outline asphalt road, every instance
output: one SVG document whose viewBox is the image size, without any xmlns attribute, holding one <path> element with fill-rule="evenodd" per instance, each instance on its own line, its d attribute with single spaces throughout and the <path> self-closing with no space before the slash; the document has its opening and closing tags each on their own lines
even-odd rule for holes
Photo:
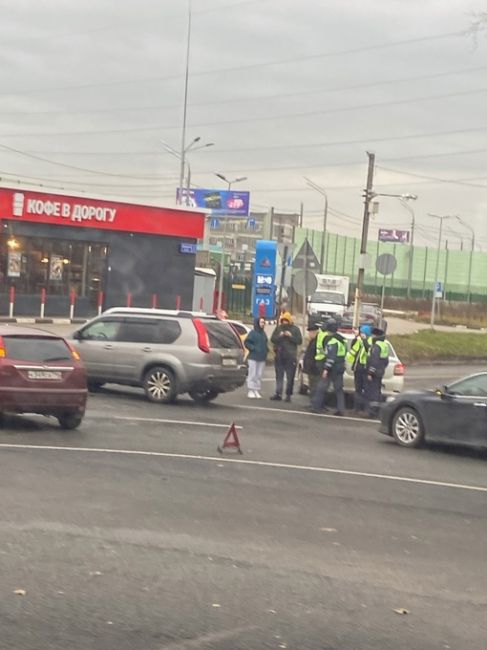
<svg viewBox="0 0 487 650">
<path fill-rule="evenodd" d="M 487 455 L 456 448 L 428 447 L 422 450 L 404 450 L 376 432 L 375 422 L 305 414 L 306 397 L 296 397 L 290 405 L 247 400 L 244 390 L 224 396 L 205 409 L 183 398 L 176 405 L 163 407 L 147 403 L 139 391 L 110 388 L 91 396 L 87 415 L 79 431 L 64 432 L 46 418 L 9 417 L 0 433 L 0 648 L 20 650 L 113 650 L 150 650 L 295 648 L 302 650 L 395 648 L 484 650 L 487 636 L 487 576 L 485 546 L 487 531 Z M 216 453 L 232 420 L 238 425 L 244 455 Z M 265 382 L 265 394 L 272 393 L 272 382 Z"/>
</svg>

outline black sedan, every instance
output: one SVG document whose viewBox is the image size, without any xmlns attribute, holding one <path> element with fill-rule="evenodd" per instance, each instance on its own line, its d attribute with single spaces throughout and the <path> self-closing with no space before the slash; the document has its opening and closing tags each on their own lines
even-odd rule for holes
<svg viewBox="0 0 487 650">
<path fill-rule="evenodd" d="M 425 439 L 487 448 L 487 371 L 460 379 L 449 385 L 433 390 L 422 390 L 405 392 L 385 403 L 381 409 L 379 431 L 394 438 L 398 444 L 407 447 L 418 447 Z"/>
</svg>

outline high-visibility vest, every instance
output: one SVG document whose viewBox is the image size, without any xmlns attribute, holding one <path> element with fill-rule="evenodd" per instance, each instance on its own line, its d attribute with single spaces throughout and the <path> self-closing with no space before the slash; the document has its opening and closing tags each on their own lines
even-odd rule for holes
<svg viewBox="0 0 487 650">
<path fill-rule="evenodd" d="M 352 366 L 356 365 L 360 365 L 365 366 L 370 349 L 372 345 L 372 336 L 367 338 L 367 345 L 361 337 L 357 337 L 347 354 L 346 359 Z"/>
<path fill-rule="evenodd" d="M 324 345 L 325 340 L 329 334 L 327 331 L 320 330 L 316 338 L 316 350 L 315 361 L 322 361 L 326 358 L 326 353 Z"/>
<path fill-rule="evenodd" d="M 337 338 L 333 335 L 327 342 L 327 346 L 337 344 L 337 359 L 344 358 L 345 358 L 347 350 L 346 345 L 343 341 L 343 340 Z"/>
<path fill-rule="evenodd" d="M 388 359 L 389 357 L 389 347 L 386 341 L 382 340 L 379 340 L 375 341 L 375 342 L 378 347 L 379 347 L 380 351 L 380 358 L 383 359 Z"/>
</svg>

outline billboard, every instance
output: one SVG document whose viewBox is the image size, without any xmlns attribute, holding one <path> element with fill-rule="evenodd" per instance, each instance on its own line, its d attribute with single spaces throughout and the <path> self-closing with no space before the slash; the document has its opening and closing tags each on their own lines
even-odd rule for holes
<svg viewBox="0 0 487 650">
<path fill-rule="evenodd" d="M 405 243 L 409 243 L 410 239 L 410 231 L 401 230 L 393 229 L 379 229 L 378 234 L 378 238 L 379 242 Z"/>
<path fill-rule="evenodd" d="M 249 211 L 250 194 L 246 191 L 220 190 L 197 188 L 185 189 L 178 188 L 177 193 L 177 201 L 186 206 L 196 208 L 203 208 L 210 211 L 211 215 L 224 215 L 248 217 Z"/>
</svg>

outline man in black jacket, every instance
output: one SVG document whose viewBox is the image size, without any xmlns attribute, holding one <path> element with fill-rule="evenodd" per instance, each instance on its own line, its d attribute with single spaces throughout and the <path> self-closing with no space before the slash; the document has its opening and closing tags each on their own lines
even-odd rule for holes
<svg viewBox="0 0 487 650">
<path fill-rule="evenodd" d="M 279 325 L 275 329 L 271 337 L 271 341 L 274 347 L 276 384 L 275 394 L 270 399 L 272 400 L 281 401 L 284 387 L 284 376 L 286 376 L 286 394 L 285 401 L 290 402 L 293 391 L 294 381 L 297 364 L 297 352 L 298 348 L 302 343 L 302 338 L 301 333 L 298 327 L 292 323 L 292 317 L 289 312 L 285 312 L 281 316 Z"/>
</svg>

